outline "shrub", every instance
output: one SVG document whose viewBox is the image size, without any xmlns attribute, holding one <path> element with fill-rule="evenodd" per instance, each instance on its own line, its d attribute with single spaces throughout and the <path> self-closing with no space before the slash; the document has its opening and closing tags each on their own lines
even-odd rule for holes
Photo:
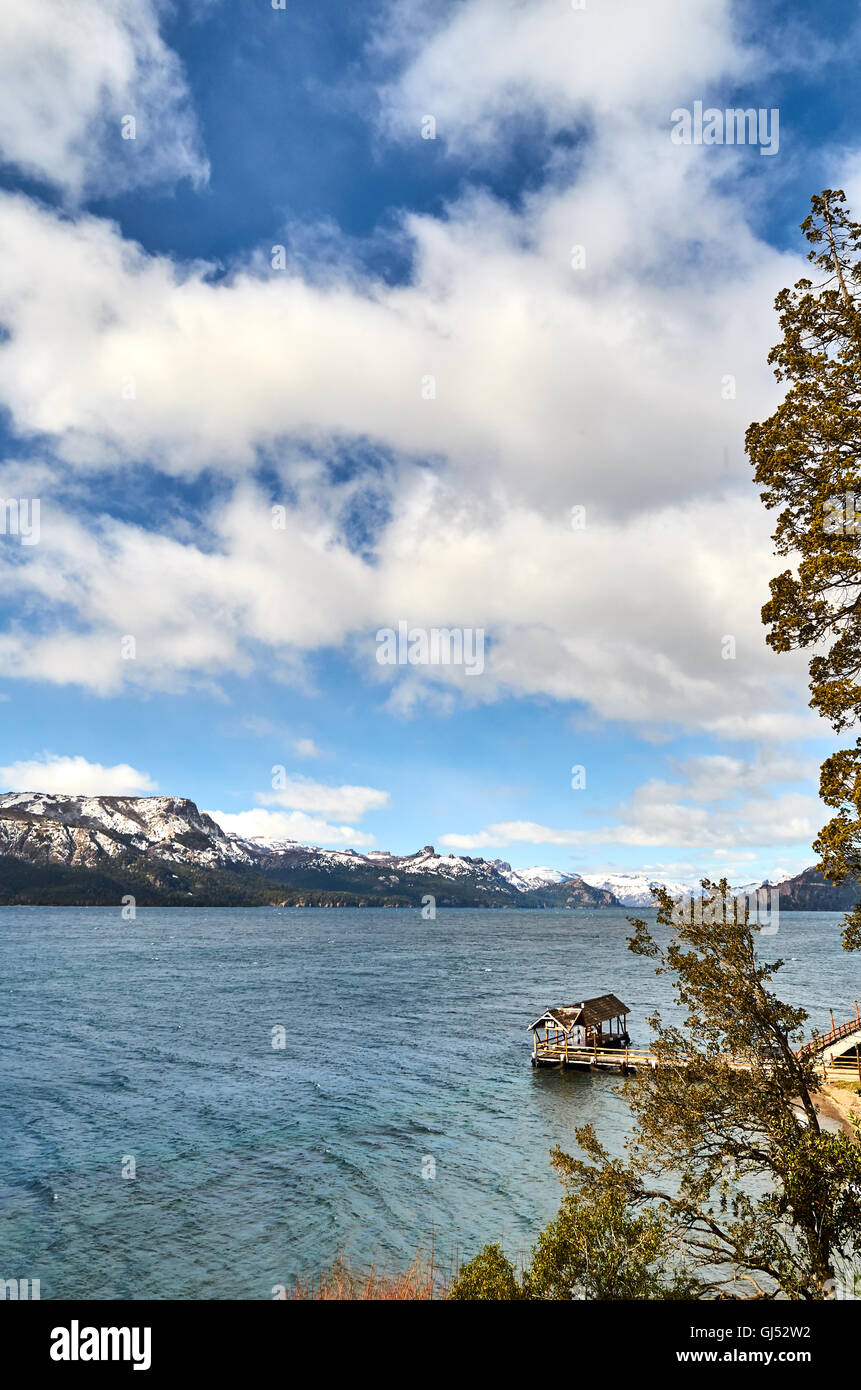
<svg viewBox="0 0 861 1390">
<path fill-rule="evenodd" d="M 462 1267 L 449 1289 L 448 1298 L 452 1300 L 469 1301 L 485 1300 L 508 1301 L 521 1299 L 523 1295 L 514 1268 L 497 1244 L 486 1245 L 469 1263 Z"/>
</svg>

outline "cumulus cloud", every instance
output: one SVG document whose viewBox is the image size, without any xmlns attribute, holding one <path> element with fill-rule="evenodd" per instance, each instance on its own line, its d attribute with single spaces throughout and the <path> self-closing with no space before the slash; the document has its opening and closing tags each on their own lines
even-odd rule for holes
<svg viewBox="0 0 861 1390">
<path fill-rule="evenodd" d="M 108 766 L 90 762 L 81 756 L 60 756 L 45 751 L 41 756 L 0 768 L 0 781 L 8 791 L 65 793 L 81 795 L 144 795 L 157 791 L 157 785 L 150 776 L 127 764 Z"/>
<path fill-rule="evenodd" d="M 43 499 L 40 545 L 0 550 L 0 578 L 20 617 L 0 638 L 4 674 L 110 691 L 139 688 L 184 689 L 230 672 L 249 673 L 261 646 L 274 654 L 274 670 L 290 680 L 302 654 L 346 645 L 362 678 L 408 692 L 403 709 L 422 698 L 427 685 L 472 701 L 491 701 L 501 695 L 541 695 L 583 703 L 602 717 L 645 727 L 671 723 L 693 728 L 729 723 L 729 737 L 739 737 L 745 719 L 764 738 L 766 718 L 788 717 L 804 681 L 802 660 L 779 660 L 763 643 L 757 608 L 768 593 L 769 556 L 765 544 L 766 522 L 736 498 L 724 500 L 721 515 L 708 503 L 666 509 L 636 521 L 621 517 L 574 533 L 566 518 L 490 505 L 453 528 L 450 517 L 459 500 L 424 476 L 414 489 L 406 485 L 372 563 L 352 551 L 324 513 L 329 498 L 288 511 L 283 529 L 273 530 L 267 498 L 248 488 L 212 511 L 207 530 L 192 538 L 171 537 L 106 518 L 75 518 Z M 391 668 L 377 663 L 376 632 L 407 615 L 413 626 L 477 626 L 488 632 L 484 674 L 468 678 L 458 666 Z M 723 636 L 736 637 L 736 658 L 723 660 Z M 135 637 L 135 660 L 124 659 L 126 635 Z"/>
<path fill-rule="evenodd" d="M 338 539 L 330 520 L 295 514 L 283 530 L 273 531 L 270 510 L 262 498 L 243 495 L 213 511 L 210 529 L 198 539 L 186 540 L 115 521 L 112 517 L 78 518 L 43 499 L 41 544 L 29 548 L 5 546 L 0 551 L 0 569 L 6 600 L 14 604 L 17 618 L 0 637 L 0 655 L 5 675 L 29 675 L 58 684 L 82 684 L 105 694 L 123 688 L 182 690 L 192 681 L 212 681 L 229 670 L 245 675 L 253 669 L 252 645 L 261 644 L 275 652 L 274 675 L 294 676 L 296 651 L 340 644 L 354 622 L 366 612 L 371 570 Z M 134 658 L 127 657 L 123 637 L 134 637 Z"/>
<path fill-rule="evenodd" d="M 327 648 L 351 652 L 364 678 L 384 684 L 391 709 L 407 714 L 430 695 L 438 704 L 535 695 L 570 701 L 649 731 L 671 722 L 741 738 L 751 729 L 796 718 L 802 666 L 764 651 L 758 613 L 772 568 L 767 523 L 739 458 L 746 420 L 771 408 L 775 392 L 763 357 L 774 332 L 770 305 L 774 292 L 804 265 L 757 241 L 706 151 L 675 150 L 659 131 L 622 129 L 610 122 L 595 128 L 576 168 L 512 208 L 469 193 L 440 215 L 406 218 L 415 261 L 409 282 L 390 286 L 352 272 L 307 279 L 295 265 L 281 274 L 253 263 L 215 281 L 206 267 L 148 255 L 101 219 L 64 220 L 22 198 L 0 198 L 0 316 L 10 334 L 0 346 L 0 390 L 20 431 L 44 436 L 76 474 L 139 462 L 186 475 L 211 467 L 252 475 L 264 448 L 289 500 L 282 531 L 272 529 L 269 503 L 247 479 L 201 520 L 197 534 L 158 532 L 42 505 L 42 546 L 1 556 L 4 584 L 28 619 L 0 640 L 6 672 L 111 692 L 128 688 L 181 690 L 251 671 L 263 651 L 284 679 L 308 678 L 302 658 Z M 488 641 L 484 675 L 466 681 L 458 668 L 383 668 L 374 661 L 373 632 L 405 617 L 412 625 L 484 627 Z M 392 462 L 375 481 L 381 518 L 365 555 L 351 547 L 345 518 L 367 480 L 333 483 L 325 462 L 341 441 L 373 440 Z M 587 272 L 571 270 L 571 242 L 587 246 Z M 137 636 L 136 660 L 120 657 L 122 634 Z M 696 60 L 721 66 L 725 39 Z M 720 659 L 725 634 L 737 641 L 737 660 Z M 727 371 L 740 384 L 736 401 L 721 392 Z M 571 507 L 585 507 L 585 529 L 573 531 Z M 435 399 L 423 399 L 421 384 L 435 378 Z M 536 83 L 544 69 L 529 44 Z"/>
<path fill-rule="evenodd" d="M 793 844 L 809 844 L 821 824 L 820 805 L 817 798 L 800 794 L 787 794 L 781 797 L 746 803 L 736 812 L 715 813 L 712 809 L 693 808 L 684 804 L 645 801 L 641 798 L 636 810 L 642 813 L 642 818 L 626 823 L 622 821 L 587 829 L 565 829 L 528 821 L 498 822 L 475 834 L 450 833 L 440 837 L 440 842 L 451 849 L 462 850 L 496 848 L 521 843 L 579 848 L 611 844 L 638 847 L 678 846 L 682 848 L 736 850 L 741 846 L 783 846 Z"/>
<path fill-rule="evenodd" d="M 386 31 L 380 33 L 379 46 L 391 55 L 407 56 L 406 66 L 384 94 L 383 117 L 389 131 L 416 138 L 423 114 L 435 115 L 438 133 L 455 151 L 483 151 L 509 136 L 512 116 L 540 118 L 551 133 L 597 119 L 617 123 L 633 110 L 658 112 L 666 122 L 675 98 L 704 94 L 706 84 L 741 78 L 765 63 L 765 56 L 741 45 L 733 26 L 730 0 L 679 5 L 676 0 L 615 0 L 611 6 L 592 4 L 579 9 L 555 0 L 468 0 L 461 4 L 435 7 L 436 24 L 415 0 L 396 0 L 387 15 Z"/>
<path fill-rule="evenodd" d="M 676 783 L 655 781 L 648 784 L 648 799 L 655 800 L 659 790 L 670 799 L 683 787 L 685 799 L 689 801 L 715 803 L 756 793 L 769 793 L 779 785 L 806 782 L 816 775 L 819 765 L 816 759 L 767 748 L 752 761 L 722 754 L 706 754 L 679 761 L 676 768 L 681 780 Z"/>
<path fill-rule="evenodd" d="M 813 771 L 816 763 L 768 752 L 752 763 L 718 755 L 704 755 L 679 765 L 680 781 L 671 782 L 655 778 L 636 788 L 631 797 L 615 809 L 613 822 L 563 829 L 530 821 L 498 822 L 476 833 L 448 833 L 440 841 L 450 849 L 468 850 L 503 847 L 521 843 L 584 848 L 613 844 L 639 848 L 669 846 L 735 855 L 745 847 L 785 846 L 809 844 L 822 822 L 824 808 L 818 798 L 797 790 L 777 790 L 781 785 L 805 783 Z"/>
<path fill-rule="evenodd" d="M 389 792 L 358 785 L 328 785 L 300 775 L 286 776 L 283 768 L 274 767 L 272 775 L 277 790 L 257 795 L 258 808 L 232 813 L 216 811 L 209 812 L 224 829 L 246 838 L 289 839 L 302 843 L 332 846 L 368 846 L 376 843 L 373 835 L 350 824 L 329 822 L 326 818 L 331 816 L 338 822 L 359 821 L 370 811 L 384 809 L 389 803 Z M 282 810 L 262 809 L 273 806 L 286 808 Z"/>
<path fill-rule="evenodd" d="M 604 717 L 643 727 L 673 724 L 693 728 L 728 724 L 728 737 L 766 736 L 770 717 L 776 734 L 789 731 L 804 678 L 802 660 L 779 660 L 763 643 L 757 609 L 768 593 L 767 523 L 738 499 L 668 508 L 639 519 L 610 519 L 574 533 L 566 518 L 490 505 L 452 525 L 458 497 L 424 473 L 413 487 L 405 484 L 371 562 L 350 549 L 332 521 L 330 492 L 286 512 L 284 528 L 273 530 L 268 499 L 249 488 L 218 504 L 195 537 L 163 535 L 106 518 L 77 519 L 43 499 L 40 545 L 0 549 L 0 580 L 19 617 L 0 638 L 4 674 L 80 685 L 105 693 L 126 689 L 186 689 L 191 683 L 215 682 L 227 672 L 249 673 L 261 648 L 274 654 L 273 670 L 291 680 L 302 655 L 332 647 L 348 650 L 362 678 L 404 695 L 402 711 L 424 698 L 428 687 L 469 701 L 490 701 L 507 694 L 577 701 Z M 393 668 L 377 664 L 375 633 L 407 614 L 412 625 L 480 627 L 486 631 L 485 669 L 480 677 L 468 677 L 456 666 Z M 736 659 L 723 660 L 725 634 L 735 634 Z M 135 636 L 135 658 L 124 659 L 123 636 Z"/>
<path fill-rule="evenodd" d="M 387 95 L 388 114 L 437 108 L 449 131 L 478 146 L 504 110 L 539 109 L 553 129 L 584 118 L 576 157 L 554 163 L 545 184 L 514 207 L 469 190 L 438 215 L 405 216 L 402 232 L 414 255 L 409 279 L 394 285 L 332 264 L 324 274 L 271 270 L 264 256 L 213 276 L 211 267 L 148 254 L 102 218 L 64 218 L 22 196 L 0 196 L 0 393 L 19 432 L 40 437 L 78 487 L 102 468 L 149 467 L 189 477 L 221 469 L 225 492 L 192 532 L 167 523 L 147 528 L 55 503 L 45 482 L 40 546 L 2 549 L 0 578 L 17 618 L 0 640 L 4 674 L 84 686 L 97 691 L 214 688 L 226 673 L 250 674 L 262 659 L 283 680 L 307 679 L 306 658 L 327 648 L 346 652 L 400 713 L 416 708 L 429 693 L 439 702 L 492 700 L 506 695 L 551 697 L 657 734 L 665 726 L 703 729 L 725 738 L 778 738 L 813 728 L 800 710 L 804 663 L 765 650 L 758 614 L 773 567 L 768 529 L 740 451 L 745 423 L 770 411 L 777 393 L 764 357 L 775 334 L 773 294 L 807 267 L 756 238 L 746 220 L 751 187 L 708 149 L 672 147 L 661 113 L 708 83 L 744 76 L 751 58 L 731 27 L 730 6 L 620 3 L 629 42 L 617 46 L 619 8 L 470 1 L 427 20 L 433 32 Z M 404 618 L 413 625 L 485 628 L 485 673 L 469 680 L 456 667 L 386 668 L 376 664 L 373 633 Z M 326 464 L 345 442 L 372 443 L 389 462 L 374 480 L 380 520 L 362 554 L 351 542 L 347 517 L 368 480 L 336 481 Z M 265 496 L 253 482 L 263 451 L 284 495 Z M 572 268 L 572 243 L 585 247 L 586 269 Z M 285 501 L 283 527 L 273 528 L 270 504 Z M 123 659 L 122 636 L 135 636 L 136 658 Z M 573 506 L 584 508 L 585 528 L 572 528 Z M 736 642 L 735 658 L 722 659 L 727 634 Z"/>
<path fill-rule="evenodd" d="M 243 270 L 213 282 L 208 267 L 148 255 L 100 218 L 66 222 L 22 197 L 0 196 L 0 316 L 9 333 L 0 351 L 0 391 L 19 430 L 47 435 L 63 458 L 81 468 L 148 460 L 173 473 L 255 468 L 260 448 L 274 449 L 287 437 L 315 441 L 324 453 L 345 437 L 372 439 L 408 461 L 434 457 L 458 480 L 464 509 L 478 509 L 490 490 L 513 506 L 525 500 L 548 516 L 582 503 L 610 516 L 713 492 L 731 453 L 735 469 L 749 410 L 767 410 L 775 395 L 763 354 L 773 334 L 772 296 L 804 264 L 756 242 L 745 225 L 742 206 L 716 190 L 717 167 L 685 149 L 651 169 L 653 148 L 642 143 L 592 154 L 574 186 L 535 194 L 518 215 L 486 196 L 466 196 L 441 218 L 410 216 L 405 224 L 416 253 L 411 283 L 392 286 L 352 277 L 311 284 L 297 273 Z M 587 271 L 571 269 L 571 242 L 587 246 Z M 743 385 L 735 402 L 721 394 L 727 373 Z"/>
<path fill-rule="evenodd" d="M 307 812 L 316 812 L 337 817 L 361 819 L 368 811 L 385 808 L 389 801 L 389 792 L 378 789 L 352 785 L 330 786 L 305 777 L 282 777 L 273 793 L 259 793 L 257 799 L 264 806 L 280 806 Z"/>
<path fill-rule="evenodd" d="M 183 176 L 201 182 L 208 175 L 179 59 L 159 37 L 158 5 L 150 0 L 76 0 L 71 6 L 62 0 L 29 0 L 25 5 L 3 0 L 0 4 L 0 157 L 26 175 L 59 187 L 74 200 L 86 194 L 118 191 L 141 184 L 172 182 Z M 122 121 L 134 117 L 134 139 L 122 137 Z"/>
<path fill-rule="evenodd" d="M 348 825 L 333 825 L 320 818 L 308 815 L 301 811 L 279 812 L 260 809 L 251 809 L 234 814 L 215 810 L 208 812 L 225 831 L 236 834 L 244 838 L 289 839 L 303 844 L 352 847 L 373 845 L 375 841 L 373 835 Z"/>
</svg>

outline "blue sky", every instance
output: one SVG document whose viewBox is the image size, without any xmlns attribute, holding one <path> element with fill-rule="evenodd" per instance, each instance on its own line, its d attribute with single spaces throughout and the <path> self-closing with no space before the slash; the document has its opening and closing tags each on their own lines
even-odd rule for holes
<svg viewBox="0 0 861 1390">
<path fill-rule="evenodd" d="M 589 0 L 581 11 L 560 0 L 466 0 L 428 10 L 411 0 L 319 7 L 303 0 L 182 3 L 35 0 L 26 13 L 0 17 L 0 498 L 40 499 L 39 543 L 0 534 L 0 782 L 10 789 L 186 794 L 239 831 L 404 852 L 424 845 L 589 873 L 619 867 L 676 875 L 724 871 L 742 881 L 806 866 L 819 824 L 816 765 L 835 739 L 807 710 L 803 662 L 767 652 L 758 614 L 776 563 L 743 451 L 744 428 L 779 399 L 765 359 L 777 333 L 772 298 L 806 270 L 797 229 L 814 190 L 841 185 L 861 205 L 857 13 L 850 3 L 731 5 L 720 0 Z M 671 114 L 695 103 L 779 110 L 779 150 L 672 143 Z M 376 632 L 399 624 L 484 631 L 485 668 L 379 665 Z"/>
</svg>

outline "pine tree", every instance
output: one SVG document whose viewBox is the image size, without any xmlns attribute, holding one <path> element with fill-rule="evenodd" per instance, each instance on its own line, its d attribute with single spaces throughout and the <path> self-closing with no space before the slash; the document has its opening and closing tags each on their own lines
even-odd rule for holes
<svg viewBox="0 0 861 1390">
<path fill-rule="evenodd" d="M 749 426 L 745 441 L 766 508 L 780 509 L 773 537 L 777 555 L 792 557 L 794 564 L 770 581 L 771 597 L 761 610 L 769 644 L 776 652 L 809 649 L 810 703 L 838 732 L 858 724 L 861 715 L 861 334 L 861 226 L 851 220 L 843 191 L 825 190 L 811 199 L 811 213 L 800 226 L 811 247 L 808 258 L 820 273 L 816 282 L 806 277 L 779 294 L 775 302 L 783 337 L 768 355 L 778 381 L 789 383 L 785 398 L 769 420 Z M 861 737 L 825 760 L 821 768 L 820 795 L 836 813 L 814 841 L 822 872 L 835 884 L 861 875 Z M 847 949 L 861 948 L 861 903 L 847 917 L 843 941 Z"/>
</svg>

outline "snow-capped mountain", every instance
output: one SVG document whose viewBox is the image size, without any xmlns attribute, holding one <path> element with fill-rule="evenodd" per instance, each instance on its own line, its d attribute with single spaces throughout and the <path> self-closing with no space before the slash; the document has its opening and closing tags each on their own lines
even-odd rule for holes
<svg viewBox="0 0 861 1390">
<path fill-rule="evenodd" d="M 665 886 L 673 896 L 699 896 L 701 884 L 642 872 L 610 872 L 579 875 L 539 866 L 515 869 L 506 861 L 438 853 L 430 844 L 410 855 L 395 855 L 385 850 L 324 849 L 287 839 L 243 838 L 227 831 L 186 797 L 128 797 L 16 792 L 0 794 L 0 902 L 116 903 L 128 891 L 141 903 L 182 903 L 218 905 L 417 905 L 430 893 L 439 906 L 518 906 L 542 908 L 646 907 L 653 903 L 656 886 Z M 770 876 L 788 910 L 843 909 L 861 890 L 857 884 L 835 889 L 811 869 L 787 881 Z M 752 893 L 760 883 L 736 884 L 734 893 Z"/>
<path fill-rule="evenodd" d="M 414 904 L 430 893 L 441 906 L 597 907 L 615 903 L 609 891 L 587 885 L 580 877 L 543 869 L 516 871 L 506 861 L 440 854 L 430 845 L 411 855 L 398 856 L 379 849 L 363 855 L 352 849 L 330 850 L 285 839 L 243 838 L 225 831 L 214 819 L 186 798 L 90 796 L 20 792 L 0 794 L 0 901 L 48 901 L 45 892 L 63 893 L 62 901 L 111 902 L 131 887 L 148 895 L 139 901 L 284 902 L 339 905 L 384 902 L 394 906 Z M 23 864 L 45 872 L 25 874 L 14 864 Z"/>
<path fill-rule="evenodd" d="M 545 867 L 528 868 L 512 870 L 512 878 L 520 884 L 526 885 L 530 888 L 537 888 L 547 885 L 564 883 L 579 876 L 565 873 Z"/>
<path fill-rule="evenodd" d="M 693 890 L 690 884 L 681 881 L 654 878 L 643 873 L 629 872 L 583 874 L 585 882 L 613 893 L 619 903 L 625 906 L 651 906 L 655 900 L 655 888 L 659 886 L 666 887 L 673 896 L 690 895 Z"/>
<path fill-rule="evenodd" d="M 548 869 L 515 870 L 505 861 L 438 853 L 431 844 L 412 854 L 399 856 L 384 850 L 374 850 L 361 854 L 354 850 L 331 850 L 290 841 L 275 841 L 256 837 L 252 840 L 237 841 L 244 850 L 260 853 L 270 870 L 277 866 L 303 875 L 312 874 L 347 881 L 351 879 L 363 881 L 372 873 L 374 882 L 399 891 L 411 891 L 418 880 L 426 885 L 439 882 L 449 887 L 454 894 L 484 894 L 501 903 L 564 885 L 564 895 L 555 894 L 546 905 L 575 906 L 613 906 L 611 894 L 585 885 L 578 875 L 567 875 Z"/>
<path fill-rule="evenodd" d="M 0 853 L 36 863 L 92 867 L 101 861 L 139 855 L 205 867 L 248 865 L 254 862 L 254 855 L 242 842 L 226 834 L 218 824 L 188 799 L 164 796 L 150 797 L 79 796 L 52 793 L 8 793 L 0 795 Z"/>
<path fill-rule="evenodd" d="M 697 881 L 673 879 L 662 875 L 650 875 L 646 872 L 614 872 L 582 875 L 583 881 L 592 886 L 610 891 L 621 905 L 647 907 L 655 904 L 655 890 L 659 887 L 665 887 L 672 897 L 699 897 L 702 893 L 701 884 Z M 733 885 L 733 893 L 737 895 L 754 893 L 761 885 L 759 880 L 752 883 Z M 768 882 L 778 882 L 769 878 Z"/>
<path fill-rule="evenodd" d="M 193 870 L 246 875 L 241 888 L 247 896 L 249 877 L 302 893 L 344 893 L 370 900 L 413 901 L 430 892 L 446 905 L 517 905 L 553 907 L 650 906 L 657 886 L 665 886 L 673 896 L 699 896 L 700 884 L 641 872 L 613 872 L 579 875 L 539 866 L 515 869 L 506 861 L 438 853 L 431 844 L 410 855 L 394 855 L 385 850 L 327 849 L 290 840 L 261 837 L 243 838 L 227 831 L 186 797 L 124 797 L 15 792 L 0 795 L 0 858 L 37 866 L 104 872 L 106 866 L 180 865 Z M 753 892 L 759 883 L 737 885 L 735 893 Z M 185 891 L 193 897 L 197 884 Z"/>
</svg>

